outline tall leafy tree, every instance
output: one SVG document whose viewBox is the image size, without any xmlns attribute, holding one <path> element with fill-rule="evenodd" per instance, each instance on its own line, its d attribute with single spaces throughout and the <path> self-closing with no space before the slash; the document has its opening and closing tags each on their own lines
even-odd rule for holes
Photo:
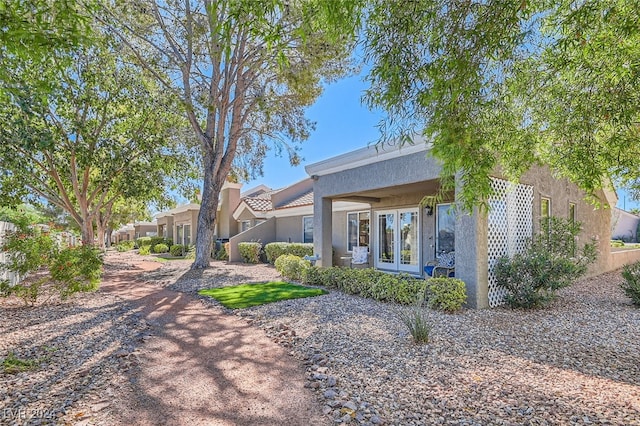
<svg viewBox="0 0 640 426">
<path fill-rule="evenodd" d="M 333 80 L 348 71 L 348 59 L 358 22 L 357 18 L 360 2 L 351 0 L 262 1 L 244 0 L 174 0 L 170 1 L 132 0 L 118 2 L 99 18 L 121 37 L 137 57 L 139 64 L 156 77 L 166 90 L 179 96 L 192 129 L 200 145 L 204 176 L 201 207 L 197 227 L 195 268 L 208 268 L 212 248 L 219 192 L 230 171 L 241 177 L 260 171 L 263 158 L 271 145 L 288 153 L 293 164 L 299 161 L 296 144 L 306 139 L 314 125 L 304 117 L 304 109 L 319 96 L 323 80 Z"/>
<path fill-rule="evenodd" d="M 370 105 L 386 108 L 390 116 L 382 127 L 387 141 L 399 136 L 402 142 L 412 133 L 423 133 L 433 144 L 432 154 L 443 161 L 443 190 L 452 189 L 454 175 L 459 176 L 463 185 L 459 197 L 467 209 L 482 202 L 491 193 L 489 175 L 497 166 L 514 179 L 535 162 L 549 164 L 556 173 L 569 178 L 590 194 L 614 181 L 633 182 L 640 178 L 640 169 L 635 165 L 640 151 L 640 25 L 640 2 L 636 0 L 549 1 L 545 0 L 510 1 L 506 0 L 423 0 L 415 2 L 392 2 L 377 0 L 370 2 L 365 37 L 365 50 L 372 66 L 369 78 L 371 85 L 366 97 Z"/>
<path fill-rule="evenodd" d="M 0 166 L 0 195 L 4 201 L 28 200 L 36 202 L 42 199 L 65 210 L 79 226 L 84 244 L 94 244 L 94 228 L 97 216 L 123 197 L 148 199 L 162 196 L 168 184 L 167 178 L 188 169 L 180 159 L 181 147 L 178 130 L 183 121 L 176 113 L 174 98 L 162 92 L 154 79 L 150 79 L 137 68 L 127 64 L 118 50 L 118 44 L 105 38 L 73 52 L 73 66 L 41 68 L 34 74 L 31 61 L 15 61 L 10 77 L 12 84 L 0 92 L 0 155 L 3 160 Z M 48 92 L 38 90 L 40 80 L 52 83 Z"/>
</svg>

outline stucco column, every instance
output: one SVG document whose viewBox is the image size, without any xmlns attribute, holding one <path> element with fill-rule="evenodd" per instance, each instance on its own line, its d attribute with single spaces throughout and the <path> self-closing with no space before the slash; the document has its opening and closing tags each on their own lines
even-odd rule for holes
<svg viewBox="0 0 640 426">
<path fill-rule="evenodd" d="M 319 254 L 320 258 L 315 264 L 319 266 L 328 267 L 332 267 L 332 200 L 329 198 L 316 197 L 314 194 L 314 254 Z"/>
<path fill-rule="evenodd" d="M 480 213 L 475 207 L 473 213 L 458 213 L 455 224 L 455 277 L 465 282 L 468 299 L 467 306 L 471 308 L 488 308 L 488 257 L 487 230 L 488 224 L 486 214 Z"/>
</svg>

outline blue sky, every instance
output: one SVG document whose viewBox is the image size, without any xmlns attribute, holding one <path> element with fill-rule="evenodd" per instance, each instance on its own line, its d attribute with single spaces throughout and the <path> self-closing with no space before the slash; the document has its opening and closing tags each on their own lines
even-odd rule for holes
<svg viewBox="0 0 640 426">
<path fill-rule="evenodd" d="M 326 86 L 323 94 L 312 107 L 308 109 L 307 117 L 316 122 L 316 129 L 302 146 L 301 156 L 304 159 L 299 166 L 291 166 L 286 155 L 282 157 L 276 157 L 273 151 L 269 152 L 264 165 L 264 175 L 243 185 L 244 190 L 262 184 L 275 189 L 286 186 L 308 177 L 304 169 L 305 165 L 319 161 L 366 146 L 377 141 L 380 135 L 376 126 L 385 115 L 379 111 L 370 111 L 361 102 L 363 91 L 368 87 L 361 76 L 354 76 Z M 618 207 L 627 209 L 640 208 L 640 203 L 631 199 L 625 191 L 618 190 Z"/>
</svg>

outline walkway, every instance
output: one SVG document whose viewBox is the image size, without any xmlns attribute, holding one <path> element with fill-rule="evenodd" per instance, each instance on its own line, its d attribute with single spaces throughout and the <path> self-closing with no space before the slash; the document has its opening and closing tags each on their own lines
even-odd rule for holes
<svg viewBox="0 0 640 426">
<path fill-rule="evenodd" d="M 114 421 L 129 425 L 320 425 L 329 423 L 322 415 L 312 393 L 304 387 L 304 370 L 300 363 L 288 354 L 284 348 L 271 341 L 262 330 L 250 326 L 241 318 L 226 314 L 222 310 L 206 307 L 189 295 L 168 290 L 153 284 L 135 281 L 141 273 L 159 268 L 162 264 L 134 259 L 133 268 L 106 274 L 101 291 L 114 293 L 132 303 L 152 327 L 153 336 L 142 345 L 141 362 L 138 377 L 132 377 L 133 393 L 131 400 L 112 401 L 121 414 Z"/>
</svg>

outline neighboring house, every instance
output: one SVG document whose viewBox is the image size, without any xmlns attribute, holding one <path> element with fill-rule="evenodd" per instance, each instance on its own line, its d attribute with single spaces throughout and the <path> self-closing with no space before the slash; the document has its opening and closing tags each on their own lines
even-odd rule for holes
<svg viewBox="0 0 640 426">
<path fill-rule="evenodd" d="M 192 245 L 195 244 L 197 228 L 197 224 L 200 208 L 200 204 L 194 203 L 183 205 L 156 215 L 157 229 L 156 231 L 158 236 L 171 239 L 174 244 Z M 217 215 L 215 234 L 216 239 L 227 240 L 238 233 L 238 223 L 233 217 L 232 213 L 238 205 L 240 201 L 240 192 L 241 184 L 229 182 L 225 182 L 220 193 Z"/>
<path fill-rule="evenodd" d="M 307 178 L 284 188 L 273 190 L 263 185 L 247 191 L 243 193 L 238 206 L 233 213 L 233 217 L 240 224 L 240 233 L 230 239 L 230 261 L 241 261 L 237 243 L 242 242 L 259 241 L 265 245 L 272 242 L 312 243 L 314 238 L 313 199 L 313 179 Z M 349 202 L 350 203 L 336 203 L 334 210 L 345 210 L 357 208 L 361 204 Z"/>
<path fill-rule="evenodd" d="M 137 239 L 141 237 L 148 237 L 157 236 L 157 224 L 154 220 L 154 222 L 137 222 L 133 224 L 134 230 L 134 238 Z"/>
<path fill-rule="evenodd" d="M 597 239 L 600 257 L 590 272 L 595 273 L 615 269 L 628 259 L 611 255 L 609 243 L 611 215 L 606 207 L 616 205 L 616 195 L 610 191 L 600 191 L 598 195 L 604 207 L 598 209 L 584 201 L 585 194 L 569 181 L 555 179 L 547 167 L 534 167 L 521 177 L 519 184 L 510 184 L 497 172 L 491 177 L 496 195 L 490 202 L 490 213 L 459 214 L 455 212 L 456 192 L 452 191 L 433 208 L 421 207 L 420 202 L 424 196 L 434 195 L 439 191 L 441 167 L 436 159 L 427 155 L 428 145 L 422 142 L 403 147 L 364 148 L 306 166 L 306 170 L 313 180 L 314 249 L 320 259 L 317 264 L 325 267 L 340 263 L 342 256 L 351 252 L 354 246 L 369 246 L 371 266 L 391 273 L 400 272 L 421 275 L 425 262 L 433 260 L 442 253 L 455 251 L 455 276 L 466 283 L 469 305 L 473 307 L 497 306 L 502 300 L 505 291 L 497 286 L 492 270 L 497 258 L 521 251 L 527 241 L 539 228 L 540 218 L 553 215 L 580 221 L 584 227 L 579 239 L 583 243 L 593 238 Z M 334 207 L 341 202 L 358 202 L 362 207 L 348 211 L 339 211 Z"/>
<path fill-rule="evenodd" d="M 135 240 L 135 229 L 133 224 L 128 224 L 123 226 L 119 229 L 114 232 L 114 240 L 116 244 L 124 241 Z"/>
<path fill-rule="evenodd" d="M 637 231 L 640 224 L 640 217 L 634 214 L 616 207 L 611 210 L 612 219 L 611 220 L 611 234 L 613 239 L 622 240 L 626 242 L 637 242 Z"/>
</svg>

